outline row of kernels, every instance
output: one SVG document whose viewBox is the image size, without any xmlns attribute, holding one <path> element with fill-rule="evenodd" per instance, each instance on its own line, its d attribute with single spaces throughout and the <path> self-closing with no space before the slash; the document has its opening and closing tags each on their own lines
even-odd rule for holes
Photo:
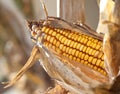
<svg viewBox="0 0 120 94">
<path fill-rule="evenodd" d="M 74 56 L 75 54 L 76 57 L 80 57 L 81 59 L 88 60 L 88 62 L 92 62 L 92 64 L 102 67 L 103 65 L 103 63 L 99 63 L 102 61 L 98 59 L 97 61 L 97 58 L 94 58 L 84 53 L 82 53 L 76 50 L 69 47 L 67 47 L 62 44 L 59 43 L 61 42 L 57 42 L 56 44 L 57 48 L 58 46 L 60 50 L 65 51 L 65 49 L 67 53 L 73 55 Z M 49 46 L 50 46 L 50 45 L 49 44 Z M 64 48 L 64 49 L 63 50 L 63 48 Z"/>
<path fill-rule="evenodd" d="M 90 43 L 92 47 L 95 48 L 96 46 L 96 49 L 99 49 L 100 47 L 101 46 L 96 44 L 98 42 L 99 45 L 99 43 L 102 43 L 100 42 L 97 41 L 99 40 L 93 38 L 92 37 L 92 41 L 93 39 L 95 43 L 91 43 L 91 41 L 90 41 L 91 39 L 90 37 L 89 40 L 90 39 L 88 42 L 88 39 L 87 38 L 83 38 L 87 35 L 79 35 L 79 38 L 78 36 L 78 35 L 71 33 L 70 33 L 68 37 L 68 38 L 72 38 L 75 39 L 76 37 L 81 43 L 85 43 L 86 44 L 87 42 L 87 46 L 90 46 Z M 52 30 L 49 29 L 51 28 L 46 28 L 45 33 L 52 34 L 52 36 L 55 36 L 56 34 L 56 32 Z M 57 38 L 59 38 L 61 36 L 62 39 L 64 37 L 59 34 L 57 34 Z M 61 30 L 58 29 L 62 34 L 63 30 Z M 67 33 L 65 32 L 64 30 L 65 34 Z M 49 31 L 49 32 L 48 33 L 48 31 Z M 81 36 L 82 36 L 82 37 L 81 38 Z M 78 37 L 78 38 L 77 38 L 77 37 Z"/>
<path fill-rule="evenodd" d="M 92 63 L 89 62 L 89 58 L 90 60 L 89 56 L 83 53 L 81 53 L 82 57 L 80 60 L 80 58 L 76 58 L 73 53 L 77 53 L 77 57 L 79 53 L 79 51 L 75 51 L 75 48 L 74 50 L 68 47 L 68 50 L 69 54 L 66 53 L 62 54 L 68 57 L 68 58 L 75 61 L 80 62 L 90 67 L 91 68 L 96 70 L 105 75 L 106 75 L 106 72 L 101 69 L 102 68 L 104 68 L 103 65 L 104 67 L 104 62 L 99 59 L 95 58 L 92 57 L 91 61 Z M 50 47 L 54 48 L 54 46 L 52 44 L 48 43 L 47 45 Z M 59 53 L 61 53 L 61 50 L 58 48 L 54 49 Z M 97 67 L 102 67 L 100 68 Z M 63 48 L 64 48 L 64 47 L 63 46 Z M 71 54 L 71 55 L 70 56 L 70 54 Z M 84 60 L 81 60 L 82 59 Z M 88 61 L 87 62 L 87 60 L 88 60 Z M 92 64 L 93 64 L 93 65 L 92 66 Z"/>
<path fill-rule="evenodd" d="M 74 45 L 74 41 L 71 41 L 70 46 L 71 47 L 75 46 Z"/>
<path fill-rule="evenodd" d="M 56 43 L 56 41 L 54 42 L 54 40 L 55 38 L 54 37 L 50 37 L 50 36 L 47 37 L 47 40 L 50 41 L 52 43 L 53 42 L 53 44 L 56 44 L 57 47 L 60 47 L 61 51 L 63 47 L 65 52 L 65 48 L 66 46 L 63 45 L 63 44 L 60 44 L 60 42 L 58 42 Z M 98 52 L 98 51 L 97 52 L 94 50 L 94 51 L 92 51 L 93 49 L 91 49 L 89 48 L 89 51 L 86 46 L 84 47 L 84 45 L 81 46 L 81 51 L 83 51 L 84 50 L 84 52 L 86 51 L 88 51 L 88 53 L 91 53 L 92 52 L 94 54 Z M 68 49 L 69 54 L 71 54 L 74 55 L 75 54 L 76 56 L 80 56 L 78 54 L 80 54 L 79 51 L 76 51 L 75 49 Z M 73 42 L 73 44 L 74 45 L 73 48 L 79 48 L 80 44 L 77 44 L 77 42 L 75 42 L 75 43 Z M 87 58 L 87 55 L 84 54 L 83 52 L 81 58 L 83 59 L 83 58 L 86 60 L 87 60 L 88 58 Z M 62 43 L 64 43 L 65 40 L 66 40 L 63 36 L 61 36 L 61 39 L 60 39 Z M 71 42 L 71 40 L 68 41 L 67 44 L 69 46 Z M 95 63 L 96 59 L 93 59 L 93 65 Z M 52 30 L 49 32 L 49 34 L 52 34 L 51 32 L 52 32 Z M 101 54 L 99 55 L 99 59 L 101 57 Z M 48 33 L 49 29 L 47 30 Z M 53 36 L 56 34 L 53 34 Z M 103 64 L 100 65 L 103 66 Z M 96 63 L 98 65 L 98 63 Z M 74 50 L 72 51 L 72 50 Z M 60 35 L 59 35 L 60 36 Z M 75 45 L 74 44 L 75 44 Z"/>
<path fill-rule="evenodd" d="M 42 32 L 45 32 L 47 35 L 49 32 L 50 28 L 44 27 L 42 28 Z"/>
<path fill-rule="evenodd" d="M 104 61 L 101 60 L 97 58 L 95 58 L 91 56 L 88 57 L 88 62 L 93 64 L 94 65 L 104 68 Z"/>
<path fill-rule="evenodd" d="M 58 41 L 57 40 L 57 44 L 55 39 L 53 38 L 55 37 L 52 37 L 48 36 L 47 39 L 49 41 L 52 43 L 53 41 L 53 44 L 56 44 L 56 46 L 60 48 L 62 51 L 63 47 L 65 48 L 63 44 L 62 44 Z M 72 48 L 66 47 L 70 49 L 66 50 L 68 52 L 70 52 L 68 53 L 74 55 L 74 53 L 77 57 L 79 52 L 80 51 L 76 51 L 76 55 L 75 52 L 75 48 L 74 51 Z M 88 48 L 86 47 L 83 45 L 82 45 L 80 50 L 83 51 L 85 47 L 86 50 Z M 93 54 L 95 54 L 95 52 L 97 53 L 99 51 L 94 51 L 93 50 Z M 83 58 L 84 55 L 84 53 L 81 57 L 83 60 L 84 56 Z M 67 43 L 69 44 L 69 42 Z M 71 51 L 73 50 L 73 52 Z M 69 46 L 70 45 L 68 45 L 68 46 Z M 64 50 L 65 52 L 65 49 Z M 84 50 L 84 52 L 85 52 L 85 51 Z"/>
<path fill-rule="evenodd" d="M 82 38 L 80 41 L 82 44 L 86 44 L 88 40 L 89 39 L 87 39 L 83 37 Z"/>
<path fill-rule="evenodd" d="M 73 34 L 74 33 L 70 33 L 68 36 L 69 39 L 71 39 L 71 38 Z"/>
<path fill-rule="evenodd" d="M 58 33 L 56 37 L 60 39 L 58 40 L 61 40 L 62 43 L 65 43 L 65 45 L 75 48 L 79 48 L 79 46 L 80 48 L 80 51 L 82 51 L 82 49 L 81 49 L 83 46 L 82 44 L 81 48 L 80 46 L 80 43 L 74 42 L 71 40 L 70 40 L 59 34 Z M 84 52 L 86 51 L 87 47 L 86 47 L 83 49 L 83 53 Z M 81 39 L 84 40 L 84 38 Z M 51 29 L 51 31 L 52 31 L 52 30 Z"/>
</svg>

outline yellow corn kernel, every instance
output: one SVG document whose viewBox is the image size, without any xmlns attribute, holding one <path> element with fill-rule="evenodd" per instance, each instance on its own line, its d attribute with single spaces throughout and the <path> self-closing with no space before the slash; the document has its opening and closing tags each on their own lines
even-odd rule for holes
<svg viewBox="0 0 120 94">
<path fill-rule="evenodd" d="M 60 43 L 60 47 L 59 45 L 60 50 L 63 50 L 63 46 L 65 45 L 61 44 Z"/>
<path fill-rule="evenodd" d="M 56 47 L 59 47 L 60 43 L 58 40 L 56 43 Z"/>
<path fill-rule="evenodd" d="M 103 74 L 104 72 L 104 70 L 99 71 Z"/>
<path fill-rule="evenodd" d="M 44 39 L 46 40 L 47 39 L 47 35 L 45 33 Z"/>
<path fill-rule="evenodd" d="M 63 32 L 63 30 L 60 30 L 61 35 Z"/>
<path fill-rule="evenodd" d="M 52 43 L 53 43 L 54 39 L 55 41 L 54 37 L 51 37 L 49 41 Z"/>
<path fill-rule="evenodd" d="M 76 61 L 76 57 L 73 57 L 73 60 Z"/>
<path fill-rule="evenodd" d="M 88 60 L 89 56 L 87 55 L 85 55 L 84 60 Z"/>
<path fill-rule="evenodd" d="M 70 46 L 71 40 L 68 40 L 67 46 Z"/>
<path fill-rule="evenodd" d="M 82 52 L 81 59 L 84 59 L 85 54 L 83 53 Z"/>
<path fill-rule="evenodd" d="M 75 34 L 74 41 L 78 41 L 77 40 L 79 36 Z"/>
<path fill-rule="evenodd" d="M 82 54 L 82 52 L 79 52 L 78 57 L 80 58 Z"/>
<path fill-rule="evenodd" d="M 98 43 L 98 40 L 96 39 L 93 40 L 94 43 Z"/>
<path fill-rule="evenodd" d="M 101 51 L 98 56 L 98 58 L 102 58 L 103 53 Z"/>
<path fill-rule="evenodd" d="M 96 64 L 97 58 L 93 58 L 92 63 L 94 66 Z"/>
<path fill-rule="evenodd" d="M 66 39 L 64 36 L 61 41 L 61 43 L 64 43 Z"/>
<path fill-rule="evenodd" d="M 100 48 L 100 51 L 104 50 L 103 49 L 102 45 Z"/>
<path fill-rule="evenodd" d="M 61 33 L 64 35 L 67 33 L 64 31 Z"/>
<path fill-rule="evenodd" d="M 67 47 L 66 49 L 66 53 L 68 53 L 70 48 L 71 47 Z"/>
<path fill-rule="evenodd" d="M 100 45 L 102 45 L 102 42 L 100 41 L 96 42 Z"/>
<path fill-rule="evenodd" d="M 93 38 L 92 37 L 88 37 L 88 38 L 91 42 Z"/>
<path fill-rule="evenodd" d="M 44 45 L 48 47 L 48 42 L 44 42 Z"/>
<path fill-rule="evenodd" d="M 85 61 L 83 60 L 80 61 L 83 65 Z"/>
<path fill-rule="evenodd" d="M 92 41 L 88 41 L 87 44 L 87 46 L 90 46 L 91 42 Z"/>
<path fill-rule="evenodd" d="M 97 71 L 100 72 L 102 70 L 99 68 L 97 68 Z"/>
<path fill-rule="evenodd" d="M 89 67 L 93 69 L 94 66 L 93 65 L 89 65 L 91 66 Z"/>
<path fill-rule="evenodd" d="M 80 62 L 80 60 L 81 59 L 77 58 L 77 62 Z"/>
<path fill-rule="evenodd" d="M 92 55 L 95 55 L 96 51 L 97 50 L 93 50 Z"/>
<path fill-rule="evenodd" d="M 99 58 L 96 63 L 96 66 L 100 66 L 100 64 L 101 60 Z"/>
<path fill-rule="evenodd" d="M 58 48 L 54 49 L 56 50 L 56 52 L 60 54 L 61 52 L 62 51 Z"/>
<path fill-rule="evenodd" d="M 91 55 L 88 60 L 90 62 L 92 62 L 93 58 Z"/>
<path fill-rule="evenodd" d="M 63 38 L 62 34 L 59 38 L 59 40 L 60 42 Z"/>
<path fill-rule="evenodd" d="M 44 26 L 42 29 L 43 32 L 46 32 L 47 29 L 49 29 Z"/>
<path fill-rule="evenodd" d="M 78 43 L 76 41 L 73 46 L 73 48 L 76 48 Z"/>
<path fill-rule="evenodd" d="M 60 29 L 56 29 L 57 33 L 60 33 L 61 30 Z"/>
<path fill-rule="evenodd" d="M 57 42 L 55 38 L 53 41 L 54 46 L 55 44 L 56 46 L 56 42 Z"/>
<path fill-rule="evenodd" d="M 69 54 L 72 54 L 72 48 L 69 49 Z"/>
<path fill-rule="evenodd" d="M 84 45 L 81 45 L 80 47 L 80 51 L 83 51 Z"/>
<path fill-rule="evenodd" d="M 91 48 L 91 49 L 88 49 L 88 51 L 85 52 L 88 53 L 89 55 L 92 55 L 93 49 Z M 90 51 L 88 52 L 88 51 Z"/>
<path fill-rule="evenodd" d="M 95 55 L 94 53 L 94 57 L 98 57 L 99 53 L 100 52 L 96 50 Z"/>
<path fill-rule="evenodd" d="M 82 38 L 80 35 L 77 40 L 79 43 Z"/>
<path fill-rule="evenodd" d="M 68 36 L 68 38 L 71 38 L 72 34 L 71 32 Z"/>
<path fill-rule="evenodd" d="M 71 41 L 70 46 L 71 47 L 73 47 L 74 43 L 74 41 Z"/>
<path fill-rule="evenodd" d="M 96 45 L 96 49 L 99 50 L 100 50 L 101 45 L 100 47 L 100 45 Z"/>
<path fill-rule="evenodd" d="M 75 55 L 77 58 L 80 52 L 78 51 L 77 52 L 76 50 Z"/>
<path fill-rule="evenodd" d="M 101 58 L 102 58 L 103 61 L 104 59 L 104 55 L 103 54 Z"/>
<path fill-rule="evenodd" d="M 64 55 L 64 56 L 68 57 L 69 55 L 67 53 L 63 53 Z"/>
<path fill-rule="evenodd" d="M 72 55 L 74 56 L 76 51 L 74 48 L 72 51 Z"/>
<path fill-rule="evenodd" d="M 103 74 L 106 75 L 107 75 L 107 72 L 104 70 Z"/>
<path fill-rule="evenodd" d="M 91 48 L 89 46 L 86 50 L 87 55 L 88 54 Z"/>
<path fill-rule="evenodd" d="M 94 48 L 96 48 L 97 44 L 93 43 L 92 46 Z"/>
<path fill-rule="evenodd" d="M 50 28 L 43 27 L 42 30 L 43 31 L 45 31 L 46 35 L 50 29 Z"/>
<path fill-rule="evenodd" d="M 66 39 L 64 43 L 64 45 L 67 45 L 68 41 L 68 39 Z"/>
<path fill-rule="evenodd" d="M 86 52 L 87 47 L 85 46 L 84 45 L 83 52 Z"/>
<path fill-rule="evenodd" d="M 73 59 L 72 55 L 69 55 L 69 57 L 72 61 Z"/>
<path fill-rule="evenodd" d="M 71 34 L 73 35 L 70 37 L 73 41 L 75 37 L 75 34 Z"/>
<path fill-rule="evenodd" d="M 69 33 L 67 32 L 65 32 L 65 37 L 67 37 Z"/>
<path fill-rule="evenodd" d="M 84 61 L 84 64 L 87 65 L 89 63 L 86 61 Z"/>
<path fill-rule="evenodd" d="M 65 46 L 63 46 L 63 50 L 62 48 L 63 52 L 65 52 L 67 47 Z"/>
<path fill-rule="evenodd" d="M 80 49 L 81 44 L 79 42 L 76 48 L 76 49 Z"/>
<path fill-rule="evenodd" d="M 104 68 L 104 62 L 102 60 L 99 66 L 103 68 Z"/>
<path fill-rule="evenodd" d="M 83 36 L 80 42 L 83 43 L 84 43 L 85 38 Z"/>
<path fill-rule="evenodd" d="M 96 70 L 97 70 L 97 66 L 94 66 L 93 69 Z"/>
<path fill-rule="evenodd" d="M 63 53 L 63 56 L 66 56 L 66 53 Z"/>
<path fill-rule="evenodd" d="M 88 39 L 85 38 L 84 40 L 84 44 L 86 44 L 88 40 Z"/>
<path fill-rule="evenodd" d="M 53 30 L 52 36 L 56 36 L 56 32 L 54 31 Z"/>
</svg>

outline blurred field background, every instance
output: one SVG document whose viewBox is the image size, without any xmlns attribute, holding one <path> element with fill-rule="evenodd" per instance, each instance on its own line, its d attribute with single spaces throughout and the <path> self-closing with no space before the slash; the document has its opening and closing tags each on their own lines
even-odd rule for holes
<svg viewBox="0 0 120 94">
<path fill-rule="evenodd" d="M 43 10 L 40 4 L 40 1 L 38 0 L 0 0 L 0 82 L 10 80 L 16 73 L 26 62 L 29 56 L 33 45 L 30 38 L 30 34 L 26 24 L 25 20 L 29 19 L 30 20 L 39 20 L 40 18 L 44 18 Z M 38 62 L 26 73 L 19 82 L 12 87 L 11 87 L 7 89 L 3 89 L 3 85 L 0 85 L 0 94 L 39 94 L 45 90 L 50 86 L 52 86 L 52 82 L 49 77 L 42 68 Z M 49 11 L 53 14 L 51 15 L 55 15 L 56 14 L 51 12 L 53 11 Z M 53 1 L 55 4 L 54 0 Z"/>
<path fill-rule="evenodd" d="M 26 24 L 25 20 L 38 20 L 45 17 L 44 16 L 43 8 L 41 7 L 40 0 L 0 0 L 0 82 L 4 82 L 10 80 L 16 73 L 26 62 L 30 54 L 30 52 L 34 44 L 32 42 L 30 38 L 30 34 Z M 0 85 L 0 94 L 42 94 L 43 91 L 53 86 L 53 82 L 46 73 L 40 65 L 38 61 L 22 78 L 22 79 L 12 87 L 5 89 L 3 89 L 3 85 Z M 91 2 L 87 2 L 86 8 L 90 9 L 91 10 L 86 10 L 87 20 L 88 23 L 91 27 L 96 28 L 97 25 L 96 24 L 98 21 L 98 8 L 91 8 L 91 6 L 87 6 L 87 5 L 92 4 L 97 4 L 93 2 L 96 0 L 87 0 Z M 45 0 L 46 8 L 47 6 L 49 16 L 57 16 L 57 0 Z M 94 16 L 90 16 L 93 15 L 93 14 L 90 13 L 94 13 Z M 96 10 L 97 12 L 97 13 L 95 12 Z"/>
</svg>

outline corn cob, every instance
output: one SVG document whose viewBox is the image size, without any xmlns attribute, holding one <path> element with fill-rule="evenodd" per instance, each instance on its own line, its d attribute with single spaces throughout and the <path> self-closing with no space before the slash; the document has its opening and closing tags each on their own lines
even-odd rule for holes
<svg viewBox="0 0 120 94">
<path fill-rule="evenodd" d="M 43 32 L 41 33 L 45 33 L 44 40 L 43 44 L 49 49 L 51 49 L 55 51 L 56 53 L 61 54 L 65 57 L 69 59 L 70 60 L 80 63 L 81 63 L 104 75 L 108 75 L 107 74 L 105 70 L 104 63 L 104 55 L 102 45 L 102 41 L 86 35 L 84 34 L 78 33 L 80 32 L 76 32 L 69 30 L 66 29 L 52 28 L 48 26 L 43 26 L 41 31 Z M 38 30 L 39 31 L 38 27 L 36 31 L 35 29 L 36 32 Z"/>
</svg>

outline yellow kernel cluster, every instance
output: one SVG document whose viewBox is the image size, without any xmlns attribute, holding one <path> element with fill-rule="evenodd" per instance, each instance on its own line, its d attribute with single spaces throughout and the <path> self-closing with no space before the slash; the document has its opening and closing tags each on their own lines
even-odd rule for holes
<svg viewBox="0 0 120 94">
<path fill-rule="evenodd" d="M 45 26 L 42 28 L 42 32 L 45 33 L 44 40 L 44 44 L 46 47 L 55 51 L 59 54 L 61 54 L 67 58 L 71 60 L 74 60 L 76 62 L 81 63 L 88 66 L 89 67 L 103 74 L 103 75 L 107 75 L 107 74 L 104 67 L 104 54 L 102 50 L 102 42 L 99 40 L 91 37 L 84 34 L 81 34 L 81 33 L 68 30 L 62 29 L 52 28 Z"/>
</svg>

